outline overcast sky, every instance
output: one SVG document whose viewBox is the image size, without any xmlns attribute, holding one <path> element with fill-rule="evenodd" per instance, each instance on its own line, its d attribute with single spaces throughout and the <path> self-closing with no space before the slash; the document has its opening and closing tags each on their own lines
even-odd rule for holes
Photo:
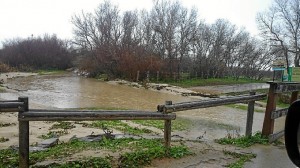
<svg viewBox="0 0 300 168">
<path fill-rule="evenodd" d="M 25 38 L 32 35 L 37 36 L 45 34 L 55 34 L 60 38 L 72 38 L 72 30 L 71 17 L 75 14 L 79 14 L 82 10 L 86 12 L 93 12 L 94 10 L 103 0 L 0 0 L 0 42 L 6 39 L 10 39 L 18 37 Z M 198 10 L 200 19 L 204 19 L 208 23 L 213 23 L 216 19 L 221 18 L 227 19 L 232 23 L 240 27 L 245 27 L 252 35 L 256 35 L 258 33 L 256 23 L 255 21 L 256 13 L 267 9 L 273 0 L 182 0 L 182 5 L 189 8 L 195 6 Z M 152 0 L 112 0 L 113 4 L 118 4 L 121 11 L 137 9 L 150 9 L 152 5 Z"/>
</svg>

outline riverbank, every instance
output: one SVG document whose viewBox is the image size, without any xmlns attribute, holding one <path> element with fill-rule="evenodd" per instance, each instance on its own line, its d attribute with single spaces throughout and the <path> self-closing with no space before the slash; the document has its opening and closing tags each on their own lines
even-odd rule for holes
<svg viewBox="0 0 300 168">
<path fill-rule="evenodd" d="M 132 87 L 139 88 L 149 89 L 155 91 L 163 92 L 164 93 L 173 94 L 190 97 L 199 99 L 201 100 L 207 98 L 214 98 L 219 97 L 220 93 L 221 92 L 219 92 L 208 90 L 202 89 L 204 90 L 194 90 L 190 88 L 185 88 L 173 85 L 162 83 L 143 83 L 143 84 L 135 82 L 131 82 L 123 80 L 115 80 L 111 81 L 108 81 L 107 83 L 115 85 L 124 85 Z"/>
</svg>

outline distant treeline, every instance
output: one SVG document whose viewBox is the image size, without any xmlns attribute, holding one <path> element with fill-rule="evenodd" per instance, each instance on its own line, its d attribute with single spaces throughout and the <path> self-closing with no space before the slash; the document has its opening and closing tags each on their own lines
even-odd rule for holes
<svg viewBox="0 0 300 168">
<path fill-rule="evenodd" d="M 0 53 L 0 57 L 1 61 L 5 64 L 23 71 L 30 71 L 40 69 L 66 69 L 72 66 L 72 56 L 70 52 L 67 47 L 65 42 L 59 39 L 54 35 L 50 36 L 45 34 L 44 37 L 33 37 L 25 39 L 16 39 L 8 41 L 3 44 L 3 48 Z"/>
<path fill-rule="evenodd" d="M 192 77 L 213 78 L 228 77 L 228 76 L 236 78 L 245 77 L 255 79 L 261 79 L 269 68 L 274 56 L 273 50 L 259 40 L 253 37 L 244 29 L 239 29 L 228 21 L 221 19 L 212 24 L 208 24 L 199 17 L 196 8 L 189 9 L 185 7 L 178 1 L 171 1 L 157 0 L 153 2 L 153 7 L 148 11 L 144 10 L 138 11 L 137 10 L 121 13 L 118 6 L 111 4 L 109 0 L 102 3 L 96 8 L 94 13 L 87 13 L 83 12 L 72 17 L 72 22 L 74 26 L 74 38 L 71 45 L 59 39 L 55 36 L 49 36 L 10 41 L 5 43 L 0 55 L 1 60 L 11 66 L 20 68 L 25 67 L 36 68 L 53 68 L 62 69 L 75 66 L 85 71 L 89 72 L 91 76 L 95 76 L 105 74 L 111 77 L 125 78 L 132 80 L 136 80 L 138 74 L 159 74 L 167 74 L 172 77 L 185 73 Z M 146 75 L 139 76 L 146 78 Z"/>
</svg>

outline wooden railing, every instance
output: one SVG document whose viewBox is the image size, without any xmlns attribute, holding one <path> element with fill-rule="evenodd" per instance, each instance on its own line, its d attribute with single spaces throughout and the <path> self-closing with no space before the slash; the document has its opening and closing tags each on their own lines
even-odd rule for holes
<svg viewBox="0 0 300 168">
<path fill-rule="evenodd" d="M 29 168 L 29 121 L 80 121 L 103 120 L 165 120 L 164 133 L 164 144 L 166 148 L 166 153 L 169 154 L 169 151 L 171 139 L 171 120 L 176 119 L 176 114 L 170 114 L 158 112 L 141 111 L 115 110 L 102 111 L 80 110 L 55 110 L 33 109 L 29 109 L 28 98 L 26 97 L 21 97 L 17 100 L 9 101 L 0 101 L 0 112 L 19 112 L 18 116 L 19 126 L 19 168 Z"/>
<path fill-rule="evenodd" d="M 169 153 L 171 138 L 171 120 L 176 120 L 176 114 L 174 112 L 186 110 L 204 108 L 230 104 L 243 103 L 248 102 L 248 110 L 245 136 L 252 136 L 252 127 L 255 101 L 264 99 L 267 96 L 264 94 L 256 95 L 255 92 L 251 92 L 250 95 L 245 95 L 223 98 L 218 98 L 201 101 L 184 102 L 175 104 L 172 104 L 172 101 L 168 101 L 163 105 L 157 105 L 157 112 L 142 111 L 114 110 L 103 111 L 79 110 L 59 110 L 37 109 L 29 109 L 28 97 L 19 97 L 18 100 L 6 101 L 0 101 L 0 112 L 19 112 L 18 116 L 19 126 L 19 167 L 24 168 L 29 168 L 29 121 L 71 121 L 108 120 L 164 120 L 164 144 L 166 148 L 166 153 Z"/>
<path fill-rule="evenodd" d="M 254 113 L 254 109 L 255 101 L 264 99 L 267 95 L 263 94 L 256 95 L 255 92 L 250 92 L 250 95 L 243 95 L 231 97 L 222 98 L 218 98 L 199 101 L 185 102 L 180 103 L 172 104 L 172 101 L 166 101 L 166 105 L 158 105 L 157 110 L 160 112 L 168 113 L 187 110 L 203 108 L 220 106 L 223 105 L 233 104 L 240 103 L 248 103 L 247 117 L 246 126 L 246 130 L 245 135 L 247 136 L 251 136 L 252 134 L 253 117 Z"/>
<path fill-rule="evenodd" d="M 274 132 L 274 125 L 275 119 L 282 117 L 286 115 L 288 111 L 288 108 L 287 108 L 276 110 L 276 104 L 278 96 L 278 94 L 282 93 L 291 92 L 290 103 L 294 102 L 298 97 L 298 93 L 300 89 L 300 83 L 292 82 L 268 82 L 268 84 L 270 84 L 268 95 L 267 105 L 265 113 L 264 121 L 262 130 L 262 134 L 269 137 L 269 141 L 272 142 L 276 140 L 284 135 L 284 130 L 279 131 L 275 133 Z"/>
</svg>

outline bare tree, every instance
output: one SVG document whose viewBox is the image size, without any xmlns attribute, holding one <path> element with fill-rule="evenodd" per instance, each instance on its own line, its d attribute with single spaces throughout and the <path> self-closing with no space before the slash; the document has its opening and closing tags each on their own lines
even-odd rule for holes
<svg viewBox="0 0 300 168">
<path fill-rule="evenodd" d="M 282 54 L 286 61 L 287 66 L 290 66 L 291 64 L 289 60 L 291 56 L 293 56 L 294 64 L 295 66 L 299 66 L 299 42 L 300 20 L 300 4 L 299 0 L 275 0 L 273 4 L 268 11 L 261 13 L 257 14 L 257 20 L 262 37 L 263 36 L 267 43 L 269 43 L 271 47 L 275 48 L 279 48 Z"/>
</svg>

